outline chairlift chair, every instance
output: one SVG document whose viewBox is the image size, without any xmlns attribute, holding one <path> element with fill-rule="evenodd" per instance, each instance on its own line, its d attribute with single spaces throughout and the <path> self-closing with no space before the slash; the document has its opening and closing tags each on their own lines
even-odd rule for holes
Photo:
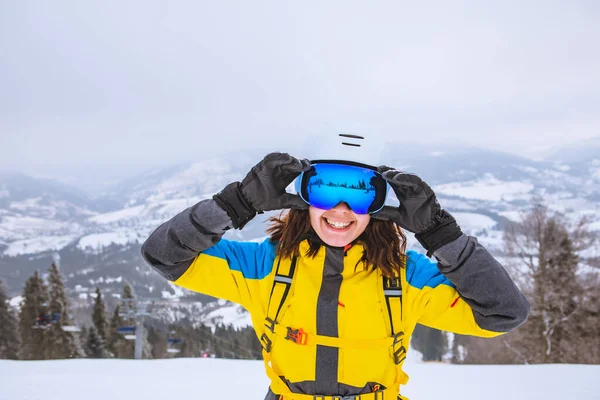
<svg viewBox="0 0 600 400">
<path fill-rule="evenodd" d="M 172 331 L 170 336 L 167 339 L 167 352 L 173 354 L 180 353 L 182 349 L 178 348 L 183 344 L 183 340 L 181 338 L 175 337 L 172 335 L 176 332 Z"/>
<path fill-rule="evenodd" d="M 136 330 L 136 326 L 122 326 L 117 329 L 117 333 L 126 335 L 127 334 L 135 334 Z"/>
<path fill-rule="evenodd" d="M 43 313 L 37 316 L 35 320 L 33 328 L 40 329 L 44 329 L 55 323 L 59 321 L 60 319 L 61 314 L 56 312 L 54 313 Z"/>
</svg>

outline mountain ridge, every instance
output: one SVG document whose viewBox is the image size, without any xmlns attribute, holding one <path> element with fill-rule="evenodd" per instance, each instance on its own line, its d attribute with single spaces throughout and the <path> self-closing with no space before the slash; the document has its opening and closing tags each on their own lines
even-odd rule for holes
<svg viewBox="0 0 600 400">
<path fill-rule="evenodd" d="M 5 179 L 6 174 L 0 174 L 0 192 L 4 189 L 6 193 L 0 204 L 0 279 L 5 279 L 13 296 L 20 291 L 23 281 L 36 269 L 45 270 L 56 254 L 60 257 L 70 290 L 78 296 L 91 291 L 96 281 L 116 295 L 125 279 L 131 282 L 143 296 L 163 298 L 163 291 L 175 296 L 175 290 L 144 263 L 139 252 L 140 243 L 159 225 L 180 211 L 212 195 L 231 181 L 242 179 L 253 164 L 263 156 L 264 149 L 255 149 L 248 152 L 217 156 L 152 170 L 121 182 L 103 196 L 77 197 L 71 204 L 72 191 L 67 187 L 62 198 L 56 185 L 48 185 L 39 180 L 22 178 L 25 183 L 20 183 L 17 178 Z M 419 174 L 437 193 L 442 205 L 460 217 L 459 222 L 467 233 L 476 234 L 492 251 L 501 252 L 502 243 L 501 230 L 510 220 L 518 220 L 517 210 L 525 210 L 535 198 L 542 198 L 557 211 L 565 213 L 572 219 L 585 214 L 594 217 L 591 225 L 600 231 L 599 213 L 600 185 L 600 157 L 577 163 L 577 168 L 568 163 L 540 162 L 509 154 L 472 148 L 445 149 L 423 146 L 397 156 L 393 165 Z M 277 211 L 259 216 L 241 231 L 228 232 L 227 237 L 234 240 L 260 240 L 266 236 L 264 222 Z M 12 197 L 13 188 L 22 184 L 30 188 L 26 196 Z M 409 245 L 418 249 L 419 245 L 409 236 Z M 390 158 L 397 153 L 390 151 Z M 115 281 L 121 275 L 121 283 Z"/>
</svg>

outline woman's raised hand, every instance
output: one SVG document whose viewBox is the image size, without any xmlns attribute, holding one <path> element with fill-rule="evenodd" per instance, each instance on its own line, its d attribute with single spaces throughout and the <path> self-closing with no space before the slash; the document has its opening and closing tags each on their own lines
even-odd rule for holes
<svg viewBox="0 0 600 400">
<path fill-rule="evenodd" d="M 234 182 L 225 187 L 220 193 L 216 194 L 213 198 L 228 214 L 232 220 L 234 227 L 240 229 L 258 213 L 265 211 L 289 208 L 305 209 L 309 207 L 298 195 L 286 193 L 285 188 L 302 172 L 310 168 L 310 162 L 305 159 L 298 159 L 286 153 L 275 153 L 269 154 L 255 166 L 251 170 L 241 182 Z"/>
<path fill-rule="evenodd" d="M 257 212 L 289 208 L 308 208 L 308 206 L 299 196 L 287 193 L 285 190 L 290 183 L 304 171 L 310 169 L 310 162 L 306 159 L 298 159 L 286 153 L 270 153 L 264 159 L 254 166 L 241 183 L 241 190 L 243 194 L 249 201 Z"/>
<path fill-rule="evenodd" d="M 414 233 L 416 238 L 427 251 L 429 256 L 440 247 L 456 239 L 462 235 L 462 231 L 451 214 L 442 209 L 433 190 L 420 178 L 416 175 L 398 170 L 385 166 L 380 166 L 379 171 L 392 188 L 400 203 L 398 207 L 386 206 L 381 210 L 373 215 L 374 218 L 393 221 L 404 229 Z"/>
</svg>

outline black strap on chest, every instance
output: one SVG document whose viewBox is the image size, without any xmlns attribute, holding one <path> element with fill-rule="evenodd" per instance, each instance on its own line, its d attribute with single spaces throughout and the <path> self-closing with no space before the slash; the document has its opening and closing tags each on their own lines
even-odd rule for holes
<svg viewBox="0 0 600 400">
<path fill-rule="evenodd" d="M 272 342 L 269 336 L 274 333 L 275 328 L 275 324 L 277 324 L 280 312 L 289 294 L 293 280 L 297 261 L 297 257 L 294 255 L 288 267 L 282 265 L 281 259 L 278 260 L 277 266 L 272 288 L 269 299 L 265 321 L 265 326 L 270 332 L 270 334 L 265 333 L 260 337 L 261 345 L 266 352 L 270 352 L 271 350 Z"/>
<path fill-rule="evenodd" d="M 390 278 L 386 277 L 383 277 L 383 287 L 386 304 L 388 310 L 388 314 L 391 330 L 391 335 L 398 333 L 395 331 L 400 330 L 400 326 L 402 318 L 402 292 L 401 281 L 399 277 Z"/>
</svg>

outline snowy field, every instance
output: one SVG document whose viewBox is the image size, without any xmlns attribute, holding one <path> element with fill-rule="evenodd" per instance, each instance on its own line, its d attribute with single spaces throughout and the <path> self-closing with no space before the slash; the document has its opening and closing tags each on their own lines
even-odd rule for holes
<svg viewBox="0 0 600 400">
<path fill-rule="evenodd" d="M 47 400 L 89 400 L 128 399 L 151 400 L 180 399 L 249 399 L 263 400 L 268 384 L 261 361 L 247 361 L 211 359 L 129 360 L 99 360 L 81 359 L 76 360 L 42 361 L 14 361 L 0 360 L 0 400 L 42 399 Z M 412 400 L 454 399 L 467 400 L 512 400 L 555 399 L 600 400 L 600 365 L 468 366 L 437 364 L 409 363 L 405 369 L 412 377 L 402 393 Z"/>
</svg>

